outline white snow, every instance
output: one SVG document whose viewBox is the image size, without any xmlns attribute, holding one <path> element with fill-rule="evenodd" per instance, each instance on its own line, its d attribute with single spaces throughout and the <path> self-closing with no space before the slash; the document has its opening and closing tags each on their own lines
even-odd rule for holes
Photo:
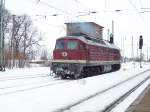
<svg viewBox="0 0 150 112">
<path fill-rule="evenodd" d="M 143 68 L 139 68 L 139 64 L 127 63 L 122 65 L 122 67 L 120 71 L 105 74 L 97 76 L 89 77 L 84 79 L 76 80 L 64 80 L 56 79 L 49 75 L 50 69 L 47 67 L 40 67 L 21 69 L 10 70 L 6 70 L 6 72 L 0 72 L 0 110 L 3 112 L 52 112 L 60 109 L 67 106 L 75 103 L 97 92 L 104 90 L 104 89 L 116 84 L 133 76 L 141 72 L 150 68 L 150 64 L 143 64 Z M 127 87 L 127 88 L 138 82 L 142 79 L 140 78 L 135 81 L 130 83 Z M 94 105 L 97 101 L 100 102 L 102 101 L 97 96 L 96 100 L 90 102 Z M 94 111 L 101 108 L 98 107 L 94 107 L 93 105 L 92 110 L 92 112 L 96 112 Z M 80 110 L 84 107 L 80 106 L 78 108 L 75 112 Z M 143 78 L 149 75 L 148 73 L 143 75 Z M 103 101 L 103 104 L 108 103 L 105 97 L 105 103 Z M 111 92 L 107 95 L 111 96 Z M 111 99 L 108 101 L 112 101 L 115 99 Z M 112 111 L 115 112 L 120 112 L 118 111 Z M 124 89 L 125 91 L 129 89 Z M 121 109 L 121 107 L 119 108 L 117 109 Z"/>
<path fill-rule="evenodd" d="M 126 99 L 121 103 L 119 105 L 118 104 L 116 108 L 115 108 L 110 112 L 125 112 L 128 107 L 133 103 L 144 90 L 150 83 L 150 79 L 147 81 L 139 88 L 134 92 Z"/>
<path fill-rule="evenodd" d="M 122 85 L 118 87 L 116 87 L 113 89 L 107 91 L 99 95 L 98 95 L 92 99 L 86 101 L 80 105 L 78 105 L 72 108 L 71 111 L 72 112 L 92 112 L 94 110 L 96 112 L 102 112 L 108 105 L 112 103 L 117 99 L 127 92 L 132 88 L 138 84 L 140 80 L 140 83 L 143 79 L 144 78 L 148 77 L 149 75 L 149 73 L 146 74 L 146 73 L 142 75 L 141 75 L 134 79 L 134 80 L 135 81 L 131 80 Z"/>
</svg>

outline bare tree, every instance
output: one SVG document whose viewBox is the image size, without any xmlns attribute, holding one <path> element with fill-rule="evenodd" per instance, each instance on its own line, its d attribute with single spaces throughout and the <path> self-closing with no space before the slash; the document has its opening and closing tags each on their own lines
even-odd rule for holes
<svg viewBox="0 0 150 112">
<path fill-rule="evenodd" d="M 41 35 L 39 35 L 37 29 L 34 28 L 33 25 L 32 21 L 30 17 L 26 15 L 19 16 L 15 15 L 12 15 L 10 24 L 9 29 L 11 29 L 9 33 L 10 38 L 9 39 L 8 46 L 9 44 L 9 51 L 10 52 L 6 53 L 11 55 L 7 58 L 10 58 L 12 60 L 11 65 L 12 67 L 16 66 L 17 67 L 24 67 L 26 61 L 33 58 L 33 55 L 37 54 L 38 48 L 40 46 L 39 43 L 41 39 Z"/>
<path fill-rule="evenodd" d="M 3 39 L 4 37 L 3 41 L 4 40 L 3 44 L 5 44 L 2 46 L 6 46 L 4 48 L 3 55 L 4 57 L 3 56 L 4 62 L 4 67 L 5 65 L 8 66 L 9 64 L 10 55 L 9 50 L 9 43 L 8 45 L 9 35 L 10 25 L 11 17 L 11 13 L 7 10 L 5 8 L 4 12 L 3 25 Z"/>
<path fill-rule="evenodd" d="M 42 38 L 41 34 L 38 33 L 37 29 L 33 28 L 33 26 L 32 22 L 30 18 L 26 16 L 26 21 L 24 23 L 24 35 L 22 39 L 22 45 L 24 58 L 25 60 L 27 59 L 31 59 L 35 58 L 34 55 L 35 57 L 40 46 L 39 42 L 43 39 Z"/>
</svg>

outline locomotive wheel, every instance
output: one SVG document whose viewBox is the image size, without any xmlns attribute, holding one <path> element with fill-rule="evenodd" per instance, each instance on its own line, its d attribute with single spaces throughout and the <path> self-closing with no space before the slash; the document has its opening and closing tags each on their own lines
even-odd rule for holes
<svg viewBox="0 0 150 112">
<path fill-rule="evenodd" d="M 80 78 L 80 74 L 75 74 L 73 77 L 73 79 L 79 79 Z"/>
<path fill-rule="evenodd" d="M 61 79 L 66 79 L 66 76 L 65 75 L 61 75 Z"/>
<path fill-rule="evenodd" d="M 115 64 L 113 65 L 112 66 L 112 71 L 116 71 L 120 69 L 121 65 L 119 64 Z"/>
</svg>

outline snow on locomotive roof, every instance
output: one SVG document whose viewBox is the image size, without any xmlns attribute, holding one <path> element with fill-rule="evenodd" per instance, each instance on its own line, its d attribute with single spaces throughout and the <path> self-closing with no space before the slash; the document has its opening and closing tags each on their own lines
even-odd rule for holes
<svg viewBox="0 0 150 112">
<path fill-rule="evenodd" d="M 67 38 L 78 39 L 82 41 L 87 44 L 100 46 L 107 47 L 120 50 L 118 47 L 113 44 L 112 44 L 105 40 L 99 39 L 94 39 L 89 37 L 83 36 L 67 36 L 59 38 L 60 39 Z"/>
</svg>

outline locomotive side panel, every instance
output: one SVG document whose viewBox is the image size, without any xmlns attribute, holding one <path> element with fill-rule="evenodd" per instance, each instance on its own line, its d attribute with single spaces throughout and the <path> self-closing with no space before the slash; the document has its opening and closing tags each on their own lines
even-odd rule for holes
<svg viewBox="0 0 150 112">
<path fill-rule="evenodd" d="M 120 60 L 120 55 L 119 50 L 111 48 L 108 48 L 103 46 L 99 46 L 89 45 L 89 63 L 91 61 L 93 64 L 94 62 L 97 63 L 99 62 L 101 64 L 107 64 L 109 61 L 110 65 L 112 62 L 112 64 L 117 61 L 118 61 L 119 64 Z"/>
</svg>

